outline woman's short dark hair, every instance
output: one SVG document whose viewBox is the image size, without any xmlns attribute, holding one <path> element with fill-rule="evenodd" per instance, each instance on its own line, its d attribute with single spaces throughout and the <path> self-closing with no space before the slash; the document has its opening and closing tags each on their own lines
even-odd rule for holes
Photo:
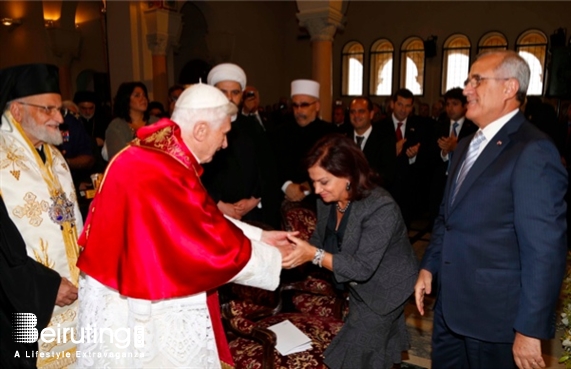
<svg viewBox="0 0 571 369">
<path fill-rule="evenodd" d="M 148 92 L 146 86 L 141 82 L 135 81 L 133 82 L 126 82 L 122 83 L 119 87 L 116 95 L 114 98 L 113 114 L 115 118 L 116 117 L 121 118 L 128 122 L 131 122 L 130 111 L 130 99 L 132 94 L 136 87 L 140 87 L 144 92 L 145 96 L 148 101 Z M 144 114 L 144 118 L 143 118 L 145 122 L 149 120 L 149 115 L 148 110 Z"/>
<path fill-rule="evenodd" d="M 324 169 L 336 177 L 344 177 L 349 178 L 350 183 L 349 196 L 349 200 L 358 200 L 368 196 L 369 191 L 375 187 L 378 179 L 376 174 L 371 169 L 366 158 L 361 150 L 351 139 L 346 136 L 338 134 L 330 134 L 320 139 L 312 148 L 306 157 L 305 161 L 306 169 L 317 165 Z"/>
</svg>

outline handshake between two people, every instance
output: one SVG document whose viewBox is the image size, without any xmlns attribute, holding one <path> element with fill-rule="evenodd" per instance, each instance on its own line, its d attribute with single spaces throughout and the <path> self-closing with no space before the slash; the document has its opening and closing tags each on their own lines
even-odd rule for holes
<svg viewBox="0 0 571 369">
<path fill-rule="evenodd" d="M 275 247 L 280 251 L 282 258 L 282 268 L 287 269 L 294 268 L 308 261 L 312 260 L 315 253 L 316 248 L 305 241 L 299 238 L 299 231 L 287 232 L 289 231 L 263 231 L 261 241 Z"/>
</svg>

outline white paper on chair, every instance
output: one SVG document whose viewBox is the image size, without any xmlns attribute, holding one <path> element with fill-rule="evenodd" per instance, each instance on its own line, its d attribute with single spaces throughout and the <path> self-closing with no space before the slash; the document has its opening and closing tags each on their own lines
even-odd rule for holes
<svg viewBox="0 0 571 369">
<path fill-rule="evenodd" d="M 292 323 L 288 319 L 267 328 L 274 332 L 277 338 L 276 343 L 276 348 L 281 355 L 284 356 L 304 351 L 311 349 L 311 339 L 300 330 Z"/>
</svg>

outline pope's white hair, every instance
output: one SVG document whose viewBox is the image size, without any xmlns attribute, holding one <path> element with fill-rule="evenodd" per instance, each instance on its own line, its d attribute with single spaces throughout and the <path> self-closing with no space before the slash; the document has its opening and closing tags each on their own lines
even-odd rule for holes
<svg viewBox="0 0 571 369">
<path fill-rule="evenodd" d="M 191 130 L 197 122 L 205 121 L 214 129 L 218 128 L 223 122 L 225 118 L 237 114 L 238 109 L 234 104 L 229 102 L 229 103 L 218 107 L 210 108 L 193 109 L 187 108 L 175 108 L 171 116 L 171 120 L 175 122 L 180 126 L 182 130 Z"/>
</svg>

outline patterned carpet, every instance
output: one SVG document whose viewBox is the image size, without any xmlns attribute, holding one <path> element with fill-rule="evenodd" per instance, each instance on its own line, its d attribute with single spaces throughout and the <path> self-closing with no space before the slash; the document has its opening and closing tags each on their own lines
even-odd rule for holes
<svg viewBox="0 0 571 369">
<path fill-rule="evenodd" d="M 420 368 L 429 367 L 431 351 L 432 313 L 433 300 L 429 297 L 426 302 L 427 307 L 425 316 L 421 316 L 418 312 L 413 297 L 411 297 L 405 309 L 405 314 L 408 332 L 410 337 L 411 347 L 404 358 L 408 362 L 402 363 L 411 366 L 400 366 L 403 368 Z M 409 232 L 409 236 L 411 243 L 419 261 L 420 261 L 429 242 L 430 238 L 430 223 L 426 220 L 419 220 L 412 223 Z"/>
</svg>

